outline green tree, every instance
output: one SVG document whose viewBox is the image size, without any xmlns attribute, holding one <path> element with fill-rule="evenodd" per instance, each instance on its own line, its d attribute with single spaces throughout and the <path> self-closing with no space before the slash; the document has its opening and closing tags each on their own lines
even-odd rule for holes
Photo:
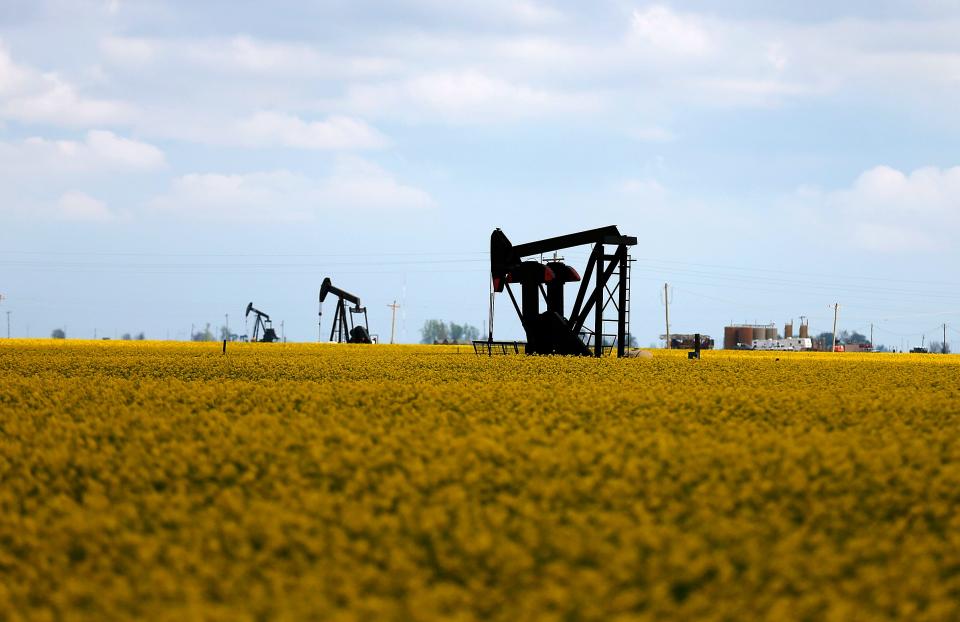
<svg viewBox="0 0 960 622">
<path fill-rule="evenodd" d="M 421 331 L 421 343 L 430 344 L 447 340 L 449 336 L 449 332 L 446 323 L 441 320 L 432 319 L 426 321 Z"/>
<path fill-rule="evenodd" d="M 855 331 L 851 332 L 845 330 L 838 334 L 838 343 L 851 344 L 868 344 L 869 340 L 866 336 Z"/>
<path fill-rule="evenodd" d="M 210 341 L 214 341 L 215 339 L 214 333 L 211 331 L 209 322 L 207 323 L 203 331 L 198 331 L 194 333 L 191 337 L 192 341 L 197 341 L 201 342 Z"/>
<path fill-rule="evenodd" d="M 447 341 L 454 343 L 466 343 L 480 338 L 480 330 L 476 327 L 466 323 L 461 325 L 454 322 L 445 322 L 441 320 L 433 319 L 426 321 L 420 332 L 422 336 L 421 343 L 429 344 Z"/>
<path fill-rule="evenodd" d="M 465 342 L 469 342 L 480 338 L 480 329 L 472 325 L 466 324 L 463 327 L 464 331 L 463 334 L 463 338 Z"/>
</svg>

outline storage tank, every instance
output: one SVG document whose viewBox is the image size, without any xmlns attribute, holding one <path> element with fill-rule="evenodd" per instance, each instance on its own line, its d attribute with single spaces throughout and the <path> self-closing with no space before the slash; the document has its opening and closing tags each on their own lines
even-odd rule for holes
<svg viewBox="0 0 960 622">
<path fill-rule="evenodd" d="M 753 339 L 762 340 L 766 339 L 766 328 L 761 326 L 754 326 L 753 329 Z"/>
<path fill-rule="evenodd" d="M 809 328 L 808 324 L 804 323 L 799 326 L 799 338 L 809 338 Z"/>
<path fill-rule="evenodd" d="M 723 348 L 729 350 L 736 349 L 737 341 L 737 326 L 726 326 L 724 329 L 724 335 Z"/>
<path fill-rule="evenodd" d="M 752 327 L 746 327 L 742 326 L 740 327 L 736 327 L 736 341 L 744 347 L 750 347 L 752 340 L 754 336 Z"/>
<path fill-rule="evenodd" d="M 793 326 L 792 322 L 785 324 L 784 329 L 784 338 L 789 339 L 793 337 Z"/>
<path fill-rule="evenodd" d="M 768 340 L 773 340 L 777 339 L 777 329 L 775 325 L 772 325 L 765 328 L 765 338 Z"/>
</svg>

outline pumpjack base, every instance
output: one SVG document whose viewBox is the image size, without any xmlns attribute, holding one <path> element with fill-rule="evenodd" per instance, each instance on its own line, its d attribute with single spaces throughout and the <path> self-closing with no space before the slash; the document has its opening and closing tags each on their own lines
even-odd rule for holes
<svg viewBox="0 0 960 622">
<path fill-rule="evenodd" d="M 499 355 L 520 354 L 525 353 L 527 343 L 520 341 L 501 341 L 479 340 L 475 340 L 472 342 L 475 354 L 488 356 Z"/>
</svg>

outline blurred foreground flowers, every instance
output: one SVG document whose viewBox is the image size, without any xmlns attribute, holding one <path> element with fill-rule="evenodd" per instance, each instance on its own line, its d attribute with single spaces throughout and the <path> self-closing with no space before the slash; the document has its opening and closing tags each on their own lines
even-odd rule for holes
<svg viewBox="0 0 960 622">
<path fill-rule="evenodd" d="M 653 359 L 483 358 L 453 347 L 231 344 L 225 357 L 216 344 L 37 341 L 0 343 L 0 620 L 147 619 L 625 620 L 862 619 L 957 620 L 960 612 L 960 356 L 705 353 L 702 361 L 686 361 L 683 353 L 657 352 Z"/>
</svg>

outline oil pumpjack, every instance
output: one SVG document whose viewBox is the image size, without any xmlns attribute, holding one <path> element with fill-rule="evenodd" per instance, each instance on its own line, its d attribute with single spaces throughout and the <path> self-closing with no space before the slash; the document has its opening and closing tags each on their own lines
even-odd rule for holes
<svg viewBox="0 0 960 622">
<path fill-rule="evenodd" d="M 637 237 L 622 235 L 615 225 L 516 245 L 498 228 L 491 234 L 491 275 L 489 340 L 474 342 L 475 349 L 482 348 L 491 354 L 501 342 L 493 342 L 493 317 L 495 294 L 506 290 L 526 333 L 525 354 L 557 354 L 601 357 L 605 348 L 616 348 L 618 356 L 624 356 L 629 332 L 629 247 L 637 243 Z M 556 257 L 548 261 L 525 259 L 584 245 L 593 245 L 583 278 L 575 269 Z M 572 282 L 581 282 L 569 315 L 565 315 L 564 286 Z M 519 305 L 509 285 L 519 283 L 521 292 Z M 616 318 L 605 317 L 604 312 L 611 304 L 616 313 Z M 605 331 L 605 324 L 616 323 L 615 332 Z M 545 302 L 546 311 L 541 311 L 541 296 Z M 592 327 L 586 323 L 593 313 Z"/>
<path fill-rule="evenodd" d="M 251 312 L 255 314 L 255 321 L 252 333 L 251 341 L 256 342 L 270 343 L 278 341 L 279 339 L 272 325 L 269 315 L 253 307 L 253 303 L 251 301 L 246 308 L 245 318 L 249 316 Z M 262 338 L 260 335 L 262 330 Z"/>
<path fill-rule="evenodd" d="M 368 344 L 372 343 L 367 318 L 366 307 L 361 306 L 359 297 L 334 286 L 327 276 L 322 283 L 319 295 L 319 322 L 322 323 L 322 305 L 328 294 L 334 294 L 338 299 L 330 334 L 330 341 Z M 354 315 L 362 315 L 363 325 L 357 324 L 354 319 Z M 346 303 L 350 303 L 354 306 L 347 307 Z"/>
</svg>

